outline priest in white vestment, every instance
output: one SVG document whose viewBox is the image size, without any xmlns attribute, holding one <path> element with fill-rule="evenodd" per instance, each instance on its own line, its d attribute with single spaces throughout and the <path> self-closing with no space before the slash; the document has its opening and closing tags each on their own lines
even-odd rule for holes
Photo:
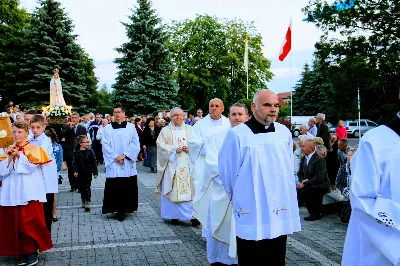
<svg viewBox="0 0 400 266">
<path fill-rule="evenodd" d="M 103 204 L 102 210 L 102 214 L 113 213 L 117 213 L 117 217 L 119 221 L 123 221 L 127 213 L 132 213 L 138 209 L 138 189 L 137 180 L 136 159 L 140 150 L 139 138 L 136 129 L 134 125 L 126 122 L 124 109 L 121 107 L 115 107 L 114 110 L 115 121 L 107 125 L 104 129 L 102 139 L 103 143 L 102 148 L 106 172 L 106 179 Z"/>
<path fill-rule="evenodd" d="M 238 263 L 237 258 L 233 258 L 229 257 L 229 250 L 231 226 L 232 208 L 230 201 L 222 185 L 218 172 L 218 154 L 227 133 L 231 128 L 239 125 L 247 121 L 249 117 L 247 108 L 244 104 L 236 103 L 230 107 L 229 112 L 230 127 L 214 135 L 210 143 L 207 148 L 207 153 L 203 181 L 205 187 L 205 191 L 203 195 L 197 202 L 193 204 L 193 208 L 197 211 L 194 216 L 201 224 L 203 228 L 207 231 L 207 254 L 208 262 L 212 265 L 235 265 Z"/>
<path fill-rule="evenodd" d="M 351 167 L 352 177 L 350 193 L 350 199 L 352 211 L 346 237 L 342 262 L 343 266 L 378 266 L 400 265 L 400 111 L 395 118 L 387 124 L 368 131 L 361 139 L 358 150 L 351 159 Z"/>
<path fill-rule="evenodd" d="M 192 202 L 194 195 L 194 185 L 190 173 L 190 165 L 188 141 L 191 137 L 192 131 L 192 126 L 184 124 L 183 117 L 183 113 L 182 109 L 178 107 L 174 107 L 170 112 L 171 122 L 168 127 L 163 127 L 157 139 L 157 164 L 158 180 L 155 194 L 161 194 L 161 217 L 165 219 L 170 219 L 172 224 L 178 224 L 178 220 L 191 221 L 193 225 L 197 225 L 192 217 Z"/>
<path fill-rule="evenodd" d="M 197 122 L 193 127 L 193 133 L 189 141 L 191 170 L 191 173 L 194 180 L 195 190 L 194 203 L 200 199 L 204 193 L 205 187 L 203 184 L 204 171 L 205 167 L 205 159 L 207 152 L 207 147 L 214 135 L 230 127 L 229 119 L 222 115 L 224 108 L 223 101 L 216 98 L 209 101 L 209 114 L 205 117 Z M 192 212 L 195 213 L 196 209 Z"/>
<path fill-rule="evenodd" d="M 285 265 L 286 243 L 288 235 L 301 230 L 299 213 L 293 168 L 293 149 L 291 133 L 286 126 L 275 122 L 278 116 L 279 108 L 279 102 L 276 94 L 268 90 L 258 90 L 254 96 L 252 107 L 253 115 L 249 121 L 233 128 L 227 134 L 220 150 L 218 160 L 219 175 L 225 190 L 232 202 L 233 222 L 232 231 L 233 239 L 236 235 L 238 261 L 239 265 L 259 265 L 260 261 L 273 265 Z"/>
</svg>

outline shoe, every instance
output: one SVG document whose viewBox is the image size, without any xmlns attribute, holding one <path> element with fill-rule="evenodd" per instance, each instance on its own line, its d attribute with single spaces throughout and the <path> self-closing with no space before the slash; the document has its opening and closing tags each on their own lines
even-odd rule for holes
<svg viewBox="0 0 400 266">
<path fill-rule="evenodd" d="M 304 218 L 305 221 L 314 221 L 319 220 L 321 219 L 321 215 L 319 215 L 313 214 L 315 215 L 310 215 Z"/>
<path fill-rule="evenodd" d="M 200 223 L 197 219 L 191 219 L 190 221 L 193 227 L 196 227 L 201 224 Z"/>
<path fill-rule="evenodd" d="M 117 213 L 118 222 L 119 221 L 121 222 L 125 219 L 126 215 L 124 212 L 119 212 L 121 213 Z"/>
<path fill-rule="evenodd" d="M 52 218 L 52 222 L 58 222 L 58 218 L 57 217 L 53 217 L 55 218 Z"/>
<path fill-rule="evenodd" d="M 33 266 L 37 264 L 38 262 L 38 254 L 36 250 L 34 253 L 28 255 L 27 258 L 27 262 L 26 266 Z"/>
<path fill-rule="evenodd" d="M 17 260 L 17 265 L 20 266 L 27 265 L 27 255 L 20 255 L 18 259 Z"/>
<path fill-rule="evenodd" d="M 90 203 L 91 202 L 87 201 L 85 203 L 85 211 L 88 212 L 90 211 Z"/>
<path fill-rule="evenodd" d="M 179 220 L 177 219 L 171 219 L 171 224 L 174 225 L 178 225 L 179 224 Z"/>
</svg>

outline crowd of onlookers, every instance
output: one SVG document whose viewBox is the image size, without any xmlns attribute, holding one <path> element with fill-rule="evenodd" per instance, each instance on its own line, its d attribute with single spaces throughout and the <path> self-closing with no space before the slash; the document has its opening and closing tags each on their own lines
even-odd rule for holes
<svg viewBox="0 0 400 266">
<path fill-rule="evenodd" d="M 309 120 L 308 125 L 304 125 L 300 127 L 300 135 L 298 138 L 298 145 L 294 142 L 294 172 L 296 179 L 299 205 L 306 205 L 310 216 L 305 219 L 311 221 L 320 219 L 323 214 L 336 213 L 340 215 L 342 222 L 348 222 L 350 217 L 351 209 L 349 199 L 349 192 L 351 181 L 351 174 L 350 165 L 351 159 L 358 147 L 351 148 L 348 143 L 346 130 L 343 126 L 343 121 L 339 121 L 335 134 L 331 134 L 329 129 L 325 122 L 325 114 L 317 114 L 317 116 Z"/>
</svg>

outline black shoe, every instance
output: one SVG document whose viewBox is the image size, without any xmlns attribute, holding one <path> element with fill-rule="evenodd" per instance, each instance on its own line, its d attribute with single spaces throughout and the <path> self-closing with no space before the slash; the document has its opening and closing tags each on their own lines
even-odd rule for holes
<svg viewBox="0 0 400 266">
<path fill-rule="evenodd" d="M 52 218 L 52 222 L 58 222 L 58 218 L 56 217 L 54 218 Z"/>
<path fill-rule="evenodd" d="M 17 265 L 20 266 L 27 265 L 27 255 L 20 255 L 18 259 L 17 260 Z"/>
<path fill-rule="evenodd" d="M 305 221 L 314 221 L 319 220 L 321 219 L 321 215 L 319 215 L 313 214 L 315 215 L 310 215 L 304 218 Z"/>
<path fill-rule="evenodd" d="M 200 225 L 200 222 L 196 219 L 191 219 L 190 221 L 193 227 L 196 227 Z"/>
<path fill-rule="evenodd" d="M 37 264 L 38 262 L 38 254 L 36 250 L 34 253 L 28 255 L 27 258 L 27 262 L 26 266 L 33 266 Z"/>
<path fill-rule="evenodd" d="M 121 213 L 117 213 L 118 222 L 119 221 L 121 222 L 125 219 L 126 215 L 124 212 L 119 212 Z"/>
<path fill-rule="evenodd" d="M 90 212 L 90 207 L 85 207 L 85 211 L 88 212 Z"/>
<path fill-rule="evenodd" d="M 177 219 L 171 219 L 171 224 L 174 225 L 178 225 L 179 224 L 179 220 Z"/>
</svg>

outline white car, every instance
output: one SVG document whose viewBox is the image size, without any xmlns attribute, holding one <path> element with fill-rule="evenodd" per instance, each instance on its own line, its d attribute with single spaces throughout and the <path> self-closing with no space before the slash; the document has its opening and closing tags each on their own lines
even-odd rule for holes
<svg viewBox="0 0 400 266">
<path fill-rule="evenodd" d="M 345 121 L 344 126 L 348 135 L 352 135 L 355 137 L 359 137 L 360 135 L 359 129 L 360 131 L 361 129 L 361 136 L 367 132 L 367 131 L 376 127 L 378 127 L 378 124 L 370 120 L 366 119 L 361 119 L 360 122 L 360 128 L 358 123 L 360 121 L 358 120 L 351 120 Z"/>
</svg>

